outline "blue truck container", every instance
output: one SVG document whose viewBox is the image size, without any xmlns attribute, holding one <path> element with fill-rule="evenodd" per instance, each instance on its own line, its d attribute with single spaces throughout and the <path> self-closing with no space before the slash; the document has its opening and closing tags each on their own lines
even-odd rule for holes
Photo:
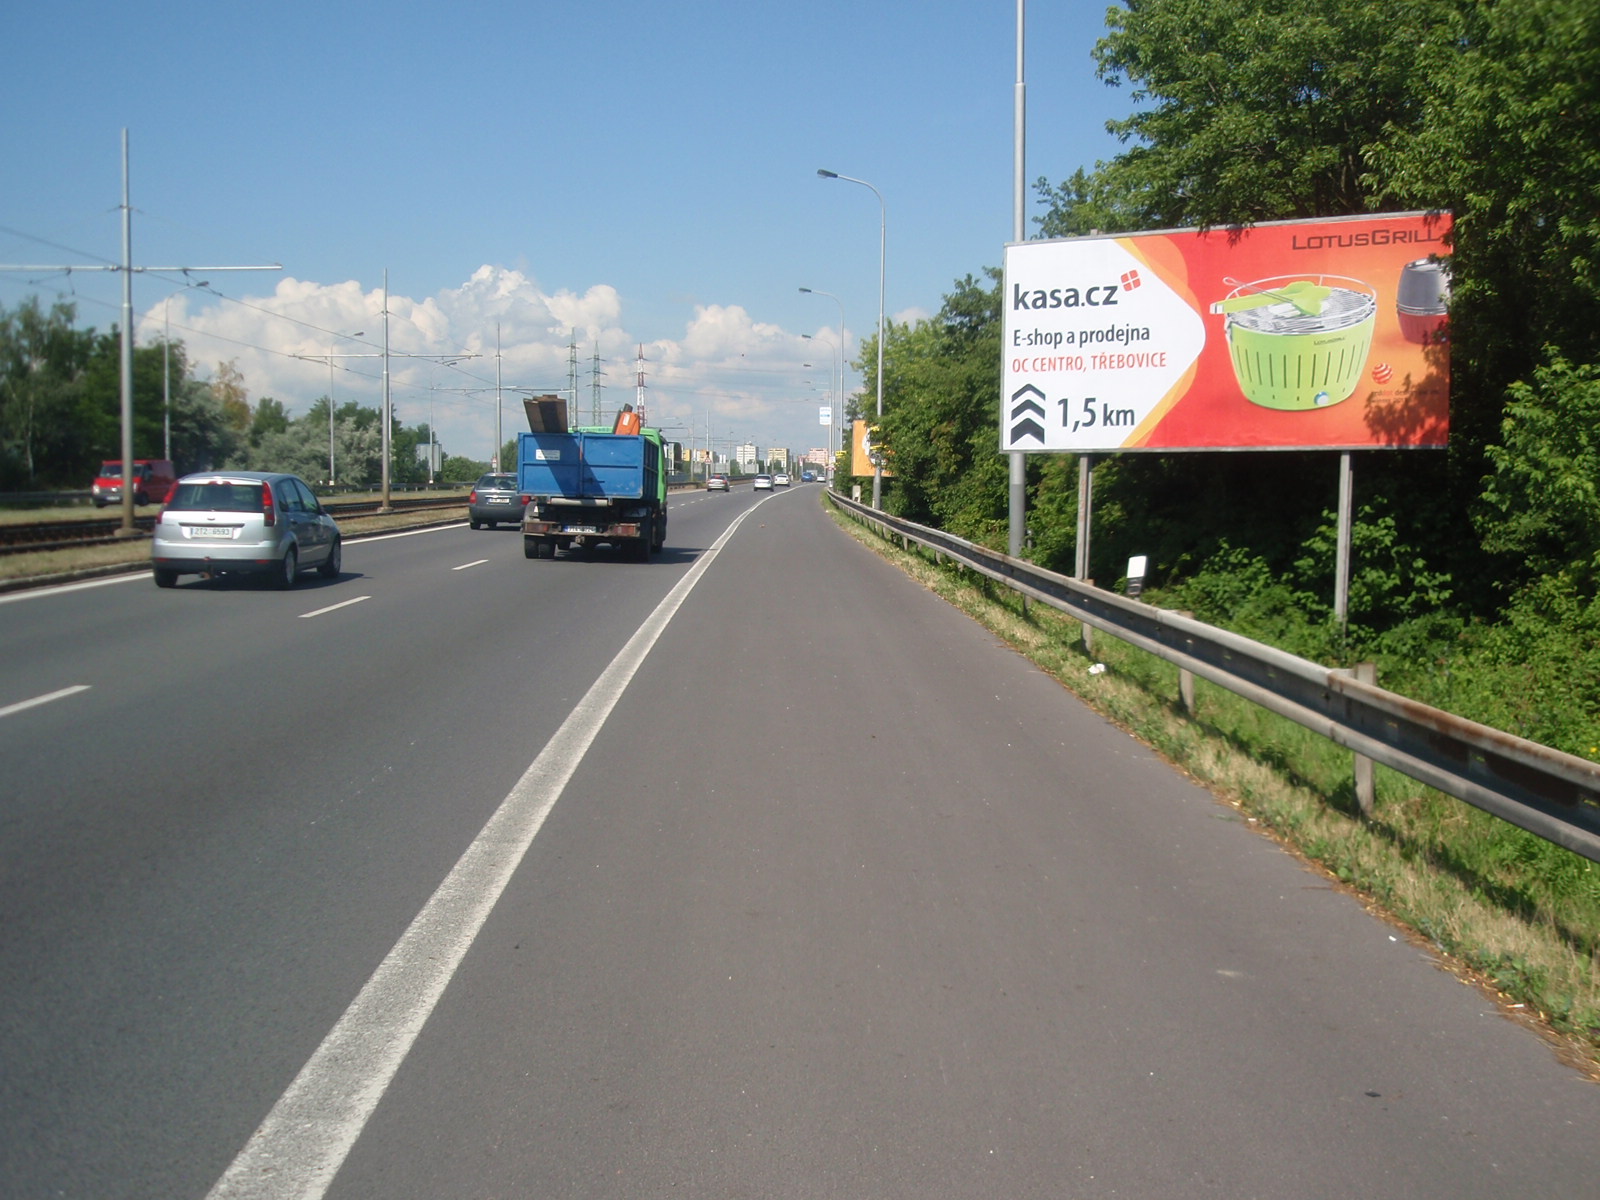
<svg viewBox="0 0 1600 1200">
<path fill-rule="evenodd" d="M 518 439 L 518 490 L 531 498 L 524 509 L 523 532 L 525 558 L 554 557 L 556 550 L 607 542 L 642 560 L 664 545 L 667 522 L 666 487 L 667 474 L 663 441 L 658 430 L 645 429 L 638 433 L 617 433 L 601 429 L 580 428 L 567 432 L 523 432 Z"/>
</svg>

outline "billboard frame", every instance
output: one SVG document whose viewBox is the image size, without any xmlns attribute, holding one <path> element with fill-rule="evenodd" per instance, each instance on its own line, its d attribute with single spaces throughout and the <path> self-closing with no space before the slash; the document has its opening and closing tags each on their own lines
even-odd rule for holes
<svg viewBox="0 0 1600 1200">
<path fill-rule="evenodd" d="M 1448 299 L 1447 255 L 1453 217 L 1446 210 L 1414 210 L 1226 226 L 1179 228 L 1006 243 L 1002 281 L 1003 345 L 999 443 L 1000 452 L 1080 454 L 1444 448 L 1449 439 L 1449 363 L 1444 308 L 1430 319 L 1409 314 L 1422 282 Z M 1288 384 L 1272 375 L 1275 356 L 1282 374 L 1309 372 L 1312 382 Z M 1269 365 L 1258 379 L 1240 365 L 1252 357 Z M 1319 323 L 1327 328 L 1312 335 L 1295 331 Z M 1426 341 L 1417 341 L 1418 323 L 1428 321 Z M 1368 284 L 1354 272 L 1381 279 Z"/>
</svg>

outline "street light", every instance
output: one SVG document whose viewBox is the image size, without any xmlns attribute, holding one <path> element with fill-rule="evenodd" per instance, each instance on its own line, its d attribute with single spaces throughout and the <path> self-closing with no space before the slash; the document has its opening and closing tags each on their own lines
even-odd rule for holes
<svg viewBox="0 0 1600 1200">
<path fill-rule="evenodd" d="M 834 294 L 806 287 L 799 287 L 801 293 L 822 295 L 835 300 L 840 312 L 839 338 L 837 347 L 838 363 L 838 380 L 833 399 L 837 413 L 834 419 L 835 423 L 842 421 L 843 404 L 842 399 L 845 372 L 844 345 L 845 316 L 842 301 Z M 825 466 L 825 480 L 831 473 L 833 462 L 833 424 L 829 426 L 828 462 Z M 842 424 L 839 434 L 842 440 Z M 879 373 L 881 381 L 881 365 Z"/>
<path fill-rule="evenodd" d="M 164 330 L 163 341 L 164 360 L 163 367 L 163 398 L 164 402 L 163 437 L 163 457 L 170 461 L 172 457 L 170 435 L 170 304 L 173 294 L 169 294 L 165 299 L 163 307 Z M 191 287 L 200 288 L 210 287 L 208 281 L 193 281 L 185 283 L 185 290 Z"/>
<path fill-rule="evenodd" d="M 818 168 L 818 175 L 824 178 L 835 179 L 856 183 L 871 190 L 878 199 L 880 206 L 880 279 L 877 336 L 877 387 L 876 408 L 877 418 L 881 421 L 883 410 L 884 299 L 885 268 L 886 262 L 886 205 L 880 191 L 869 182 Z M 874 461 L 874 474 L 872 508 L 881 509 L 881 487 L 882 469 L 880 461 Z"/>
<path fill-rule="evenodd" d="M 336 477 L 335 470 L 335 431 L 334 408 L 334 353 L 331 343 L 328 358 L 329 381 L 328 398 L 329 430 L 329 488 L 335 486 Z M 364 331 L 358 331 L 347 335 L 340 335 L 349 338 L 364 337 Z"/>
</svg>

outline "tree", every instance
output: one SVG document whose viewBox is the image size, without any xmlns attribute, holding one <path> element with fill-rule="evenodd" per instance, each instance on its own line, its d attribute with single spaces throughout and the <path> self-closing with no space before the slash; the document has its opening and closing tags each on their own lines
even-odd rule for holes
<svg viewBox="0 0 1600 1200">
<path fill-rule="evenodd" d="M 1042 238 L 1055 238 L 1086 235 L 1098 232 L 1114 233 L 1151 227 L 1155 217 L 1133 202 L 1133 197 L 1115 192 L 1118 181 L 1103 168 L 1090 175 L 1080 167 L 1068 180 L 1053 188 L 1045 177 L 1038 178 L 1035 187 L 1038 198 L 1048 206 L 1045 216 L 1034 218 Z"/>
<path fill-rule="evenodd" d="M 1600 365 L 1574 366 L 1557 355 L 1535 371 L 1532 383 L 1514 383 L 1501 425 L 1501 440 L 1486 451 L 1494 471 L 1485 482 L 1480 520 L 1484 549 L 1516 558 L 1529 575 L 1564 574 L 1592 596 L 1600 575 Z"/>
<path fill-rule="evenodd" d="M 1420 122 L 1396 124 L 1367 153 L 1373 184 L 1388 203 L 1453 209 L 1455 220 L 1451 313 L 1453 390 L 1462 399 L 1453 415 L 1452 438 L 1474 452 L 1497 436 L 1505 390 L 1517 380 L 1527 380 L 1551 347 L 1574 363 L 1600 360 L 1600 8 L 1590 0 L 1522 0 L 1514 5 L 1461 1 L 1439 35 L 1420 46 L 1414 69 L 1428 82 Z M 1480 465 L 1475 456 L 1462 465 L 1475 479 Z"/>
<path fill-rule="evenodd" d="M 1007 508 L 1006 461 L 999 455 L 997 423 L 1001 353 L 1001 298 L 998 272 L 990 269 L 985 283 L 969 275 L 956 282 L 936 317 L 909 328 L 892 324 L 886 329 L 884 415 L 879 436 L 893 462 L 894 478 L 887 480 L 886 506 L 902 515 L 980 540 L 992 540 L 998 530 L 1002 539 Z M 862 345 L 858 366 L 862 373 L 864 393 L 876 392 L 876 344 L 871 339 Z"/>
<path fill-rule="evenodd" d="M 82 479 L 73 477 L 75 464 L 61 453 L 72 444 L 73 416 L 81 376 L 93 345 L 94 332 L 74 330 L 75 306 L 57 302 L 46 314 L 35 297 L 29 297 L 13 311 L 0 310 L 0 487 L 34 488 L 42 482 L 82 485 Z"/>
<path fill-rule="evenodd" d="M 471 483 L 490 470 L 488 463 L 459 456 L 448 456 L 443 459 L 438 477 L 440 481 L 454 483 Z"/>
<path fill-rule="evenodd" d="M 171 441 L 172 457 L 179 474 L 210 469 L 229 461 L 241 445 L 237 429 L 225 414 L 221 397 L 213 387 L 194 378 L 185 347 L 181 341 L 174 341 L 168 346 L 159 346 L 162 353 L 171 357 L 166 364 L 169 371 Z"/>
<path fill-rule="evenodd" d="M 91 333 L 92 349 L 75 393 L 70 445 L 62 448 L 60 458 L 79 476 L 106 459 L 121 457 L 121 335 L 115 326 L 106 334 Z M 164 458 L 164 382 L 166 367 L 166 348 L 160 343 L 132 348 L 132 437 L 134 458 Z"/>
<path fill-rule="evenodd" d="M 1130 84 L 1134 113 L 1107 126 L 1131 148 L 1089 177 L 1062 186 L 1071 211 L 1082 204 L 1100 211 L 1125 228 L 1250 223 L 1262 220 L 1359 213 L 1373 207 L 1366 156 L 1373 146 L 1421 123 L 1427 79 L 1417 68 L 1418 49 L 1443 36 L 1455 0 L 1328 0 L 1312 7 L 1283 0 L 1138 0 L 1106 13 L 1110 31 L 1094 50 L 1099 76 L 1113 85 Z"/>
<path fill-rule="evenodd" d="M 241 445 L 248 441 L 253 417 L 242 375 L 232 360 L 218 364 L 210 385 L 219 405 L 224 423 Z"/>
<path fill-rule="evenodd" d="M 271 397 L 263 397 L 257 401 L 252 412 L 249 438 L 252 444 L 258 444 L 265 437 L 286 432 L 291 422 L 283 403 Z"/>
</svg>

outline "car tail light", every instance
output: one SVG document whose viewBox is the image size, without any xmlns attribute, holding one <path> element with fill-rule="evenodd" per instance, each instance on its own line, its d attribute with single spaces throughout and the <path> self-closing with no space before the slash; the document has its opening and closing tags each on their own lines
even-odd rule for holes
<svg viewBox="0 0 1600 1200">
<path fill-rule="evenodd" d="M 520 502 L 524 507 L 528 505 L 532 499 L 532 495 L 520 495 Z"/>
<path fill-rule="evenodd" d="M 262 504 L 263 522 L 266 527 L 273 527 L 275 523 L 275 504 L 271 485 L 263 481 L 262 486 Z"/>
<path fill-rule="evenodd" d="M 476 489 L 474 489 L 469 492 L 469 504 L 476 504 L 478 499 Z"/>
</svg>

